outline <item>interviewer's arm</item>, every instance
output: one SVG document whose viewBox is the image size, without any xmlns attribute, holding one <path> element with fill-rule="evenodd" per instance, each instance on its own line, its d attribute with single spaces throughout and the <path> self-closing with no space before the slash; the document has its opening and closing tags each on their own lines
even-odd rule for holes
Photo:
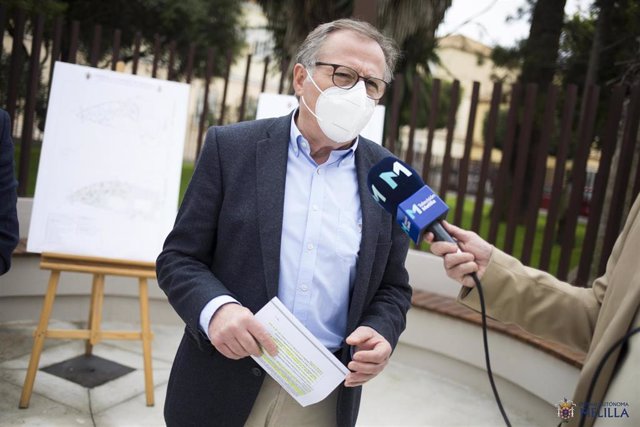
<svg viewBox="0 0 640 427">
<path fill-rule="evenodd" d="M 463 275 L 473 272 L 477 273 L 482 282 L 488 316 L 507 324 L 515 324 L 538 336 L 565 344 L 585 352 L 589 347 L 606 285 L 604 278 L 592 288 L 579 288 L 559 280 L 549 273 L 525 266 L 517 259 L 491 246 L 476 234 L 445 223 L 446 228 L 454 238 L 461 242 L 460 247 L 463 252 L 458 253 L 454 244 L 438 242 L 432 243 L 432 252 L 444 257 L 444 265 L 448 275 L 467 286 L 461 290 L 458 299 L 460 303 L 480 312 L 480 303 L 478 293 L 471 278 Z M 426 237 L 428 241 L 432 240 L 430 235 Z"/>
</svg>

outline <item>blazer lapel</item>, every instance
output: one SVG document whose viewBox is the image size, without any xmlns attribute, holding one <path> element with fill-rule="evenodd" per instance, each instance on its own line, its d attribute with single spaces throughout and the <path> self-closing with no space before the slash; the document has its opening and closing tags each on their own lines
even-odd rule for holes
<svg viewBox="0 0 640 427">
<path fill-rule="evenodd" d="M 367 177 L 369 170 L 374 163 L 367 145 L 361 142 L 356 151 L 356 167 L 363 222 L 362 234 L 353 292 L 351 299 L 347 325 L 348 334 L 354 329 L 364 307 L 377 245 L 381 215 L 381 208 L 376 204 L 367 187 Z"/>
<path fill-rule="evenodd" d="M 256 182 L 258 206 L 257 212 L 259 227 L 259 234 L 267 294 L 269 299 L 277 295 L 279 275 L 279 265 L 281 240 L 288 146 L 290 129 L 291 115 L 276 120 L 267 130 L 268 137 L 258 142 L 256 152 Z"/>
</svg>

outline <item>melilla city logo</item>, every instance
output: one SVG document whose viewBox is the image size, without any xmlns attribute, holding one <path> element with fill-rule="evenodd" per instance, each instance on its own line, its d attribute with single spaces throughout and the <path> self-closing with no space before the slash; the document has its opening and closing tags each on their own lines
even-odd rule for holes
<svg viewBox="0 0 640 427">
<path fill-rule="evenodd" d="M 565 423 L 569 421 L 570 419 L 574 417 L 574 409 L 576 404 L 572 401 L 565 398 L 556 405 L 558 418 L 562 419 L 562 422 Z"/>
</svg>

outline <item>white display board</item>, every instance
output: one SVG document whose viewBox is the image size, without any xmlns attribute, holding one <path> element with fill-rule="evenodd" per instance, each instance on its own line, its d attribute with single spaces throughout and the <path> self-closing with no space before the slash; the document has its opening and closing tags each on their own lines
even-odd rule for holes
<svg viewBox="0 0 640 427">
<path fill-rule="evenodd" d="M 187 121 L 189 85 L 58 62 L 55 66 L 40 160 L 27 248 L 31 252 L 50 252 L 139 261 L 155 261 L 166 236 L 173 226 L 177 209 L 183 150 Z"/>
<path fill-rule="evenodd" d="M 288 114 L 293 110 L 298 107 L 298 102 L 296 97 L 291 95 L 272 94 L 266 93 L 261 93 L 258 100 L 256 115 L 256 119 L 276 117 L 282 116 Z M 362 136 L 371 140 L 380 145 L 382 144 L 385 112 L 385 107 L 381 105 L 377 105 L 375 109 L 372 117 L 361 133 Z"/>
</svg>

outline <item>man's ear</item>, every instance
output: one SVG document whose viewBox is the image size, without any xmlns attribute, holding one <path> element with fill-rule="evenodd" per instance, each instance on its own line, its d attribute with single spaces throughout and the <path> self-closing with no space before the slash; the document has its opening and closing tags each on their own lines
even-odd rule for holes
<svg viewBox="0 0 640 427">
<path fill-rule="evenodd" d="M 294 91 L 296 96 L 302 96 L 303 90 L 303 84 L 307 77 L 308 73 L 304 66 L 300 63 L 296 63 L 293 69 L 293 85 Z"/>
</svg>

